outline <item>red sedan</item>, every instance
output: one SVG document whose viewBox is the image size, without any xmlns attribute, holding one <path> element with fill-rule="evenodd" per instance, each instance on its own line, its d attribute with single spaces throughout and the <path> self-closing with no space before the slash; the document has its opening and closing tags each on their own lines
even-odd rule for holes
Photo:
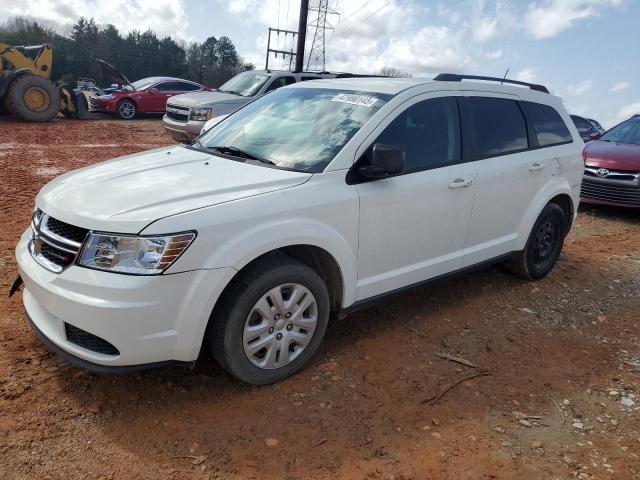
<svg viewBox="0 0 640 480">
<path fill-rule="evenodd" d="M 188 80 L 170 77 L 149 77 L 130 83 L 126 77 L 114 67 L 104 61 L 98 60 L 103 70 L 117 87 L 105 89 L 102 94 L 91 96 L 89 103 L 91 111 L 115 114 L 121 119 L 128 120 L 135 118 L 137 114 L 148 113 L 165 113 L 167 99 L 173 96 L 189 92 L 206 91 L 212 91 L 207 87 Z"/>
<path fill-rule="evenodd" d="M 596 139 L 586 144 L 583 153 L 585 164 L 585 173 L 582 184 L 581 195 L 581 202 L 625 207 L 640 208 L 640 116 L 623 122 Z"/>
</svg>

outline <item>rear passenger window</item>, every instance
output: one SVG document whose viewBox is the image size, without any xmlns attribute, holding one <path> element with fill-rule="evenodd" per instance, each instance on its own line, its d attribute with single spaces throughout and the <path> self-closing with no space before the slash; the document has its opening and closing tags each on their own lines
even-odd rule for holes
<svg viewBox="0 0 640 480">
<path fill-rule="evenodd" d="M 443 97 L 422 101 L 408 108 L 392 121 L 378 137 L 375 142 L 403 147 L 406 154 L 406 163 L 405 174 L 423 170 L 436 168 L 459 162 L 461 157 L 460 148 L 460 129 L 457 103 L 455 97 Z"/>
<path fill-rule="evenodd" d="M 535 132 L 540 146 L 549 146 L 563 143 L 572 142 L 572 137 L 569 130 L 559 114 L 555 109 L 547 105 L 524 101 L 522 104 L 529 120 L 533 126 Z"/>
<path fill-rule="evenodd" d="M 500 155 L 527 149 L 528 143 L 526 124 L 521 111 L 516 101 L 508 99 L 485 97 L 468 97 L 466 101 L 474 124 L 476 135 L 477 155 L 481 157 Z"/>
</svg>

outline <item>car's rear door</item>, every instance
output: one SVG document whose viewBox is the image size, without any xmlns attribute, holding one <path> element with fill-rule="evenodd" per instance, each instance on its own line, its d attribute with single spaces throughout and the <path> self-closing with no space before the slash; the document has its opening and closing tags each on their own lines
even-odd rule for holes
<svg viewBox="0 0 640 480">
<path fill-rule="evenodd" d="M 372 181 L 355 183 L 360 199 L 360 212 L 358 258 L 358 280 L 357 299 L 361 300 L 413 284 L 460 268 L 463 260 L 463 250 L 473 203 L 475 180 L 475 166 L 467 161 L 462 146 L 458 100 L 460 93 L 455 91 L 419 95 L 401 105 L 374 130 L 362 147 L 366 149 L 351 171 L 367 161 L 367 155 L 374 142 L 402 147 L 406 154 L 406 169 L 403 175 Z"/>
<path fill-rule="evenodd" d="M 512 252 L 518 236 L 518 228 L 529 205 L 548 179 L 551 171 L 557 168 L 557 161 L 532 146 L 534 132 L 528 131 L 523 109 L 517 96 L 499 93 L 464 91 L 464 115 L 469 127 L 477 176 L 474 206 L 465 247 L 464 265 L 468 266 Z"/>
</svg>

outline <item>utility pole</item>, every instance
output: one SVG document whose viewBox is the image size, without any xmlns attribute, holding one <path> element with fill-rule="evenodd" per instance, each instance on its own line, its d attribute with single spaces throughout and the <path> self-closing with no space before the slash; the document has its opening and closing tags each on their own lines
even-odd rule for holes
<svg viewBox="0 0 640 480">
<path fill-rule="evenodd" d="M 309 4 L 309 0 L 301 0 L 300 12 L 298 30 L 297 43 L 295 67 L 295 72 L 300 72 L 303 70 L 306 35 L 308 16 Z"/>
<path fill-rule="evenodd" d="M 268 27 L 268 36 L 266 58 L 265 66 L 265 70 L 269 70 L 269 57 L 272 52 L 277 60 L 278 54 L 282 55 L 283 60 L 286 56 L 290 57 L 289 65 L 289 70 L 291 70 L 291 61 L 295 54 L 292 50 L 288 50 L 290 51 L 275 48 L 271 48 L 271 37 L 273 32 L 277 33 L 278 42 L 279 42 L 280 34 L 284 34 L 285 38 L 285 49 L 286 46 L 288 35 L 292 35 L 292 41 L 295 41 L 296 36 L 298 32 L 282 29 Z"/>
</svg>

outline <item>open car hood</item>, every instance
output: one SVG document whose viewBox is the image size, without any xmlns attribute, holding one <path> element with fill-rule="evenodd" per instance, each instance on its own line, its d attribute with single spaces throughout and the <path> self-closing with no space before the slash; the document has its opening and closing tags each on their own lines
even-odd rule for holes
<svg viewBox="0 0 640 480">
<path fill-rule="evenodd" d="M 110 64 L 101 59 L 96 60 L 100 67 L 102 72 L 105 77 L 111 80 L 111 83 L 115 83 L 124 86 L 128 85 L 131 89 L 135 91 L 135 89 L 126 77 L 118 70 Z"/>
</svg>

